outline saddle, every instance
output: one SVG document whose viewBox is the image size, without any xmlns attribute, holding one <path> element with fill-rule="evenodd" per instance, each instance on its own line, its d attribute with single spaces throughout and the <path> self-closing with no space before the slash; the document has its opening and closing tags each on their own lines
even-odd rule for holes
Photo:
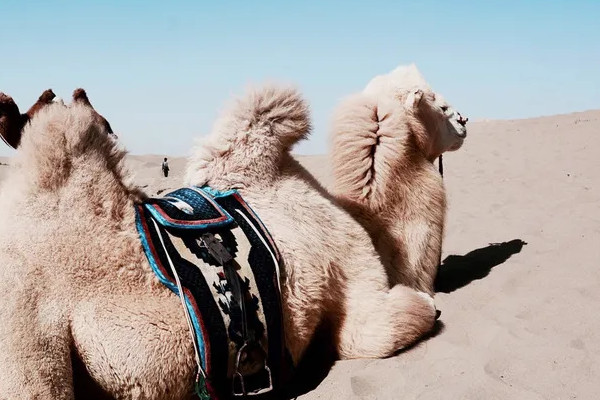
<svg viewBox="0 0 600 400">
<path fill-rule="evenodd" d="M 220 192 L 207 187 L 186 187 L 174 191 L 161 198 L 152 198 L 136 206 L 136 223 L 144 251 L 155 274 L 162 283 L 180 297 L 193 340 L 198 368 L 195 391 L 201 399 L 225 399 L 233 397 L 273 398 L 280 392 L 291 371 L 291 361 L 285 347 L 280 295 L 279 254 L 267 229 L 237 191 Z"/>
</svg>

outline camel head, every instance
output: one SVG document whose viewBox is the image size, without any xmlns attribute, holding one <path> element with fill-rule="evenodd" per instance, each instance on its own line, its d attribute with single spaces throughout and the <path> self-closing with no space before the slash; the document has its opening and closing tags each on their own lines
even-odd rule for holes
<svg viewBox="0 0 600 400">
<path fill-rule="evenodd" d="M 22 131 L 26 124 L 32 119 L 34 115 L 47 105 L 52 103 L 56 96 L 50 88 L 42 93 L 36 102 L 29 109 L 25 114 L 21 114 L 18 107 L 12 98 L 5 94 L 0 92 L 0 136 L 11 148 L 17 148 L 20 142 Z"/>
<path fill-rule="evenodd" d="M 21 140 L 22 132 L 27 124 L 41 109 L 50 104 L 59 104 L 66 107 L 62 99 L 56 96 L 52 90 L 48 89 L 42 93 L 34 105 L 32 105 L 26 113 L 21 114 L 17 105 L 11 97 L 5 94 L 0 92 L 0 137 L 11 147 L 17 149 Z M 109 135 L 115 136 L 110 125 L 106 119 L 95 111 L 88 98 L 84 89 L 76 89 L 73 94 L 73 103 L 83 104 L 91 108 L 101 124 L 102 124 Z"/>
<path fill-rule="evenodd" d="M 467 135 L 466 123 L 469 119 L 464 117 L 457 111 L 439 94 L 426 90 L 418 89 L 409 93 L 406 97 L 404 107 L 417 119 L 419 124 L 424 128 L 423 137 L 418 141 L 428 159 L 432 161 L 446 151 L 454 151 L 459 149 L 462 145 Z"/>
<path fill-rule="evenodd" d="M 401 66 L 387 74 L 377 76 L 371 80 L 363 92 L 368 95 L 376 98 L 381 101 L 393 101 L 401 111 L 406 112 L 413 117 L 410 121 L 418 144 L 428 159 L 432 161 L 444 152 L 457 150 L 461 147 L 467 133 L 466 126 L 468 119 L 464 117 L 457 111 L 439 94 L 433 91 L 415 65 L 411 64 L 407 66 Z"/>
</svg>

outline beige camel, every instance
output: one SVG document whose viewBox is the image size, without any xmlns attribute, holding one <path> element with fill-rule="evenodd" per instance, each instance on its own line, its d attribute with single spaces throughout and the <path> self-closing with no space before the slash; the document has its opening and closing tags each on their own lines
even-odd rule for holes
<svg viewBox="0 0 600 400">
<path fill-rule="evenodd" d="M 0 195 L 0 364 L 0 399 L 134 398 L 139 399 L 190 399 L 196 369 L 192 344 L 179 299 L 157 281 L 143 253 L 134 222 L 134 204 L 145 198 L 129 181 L 122 152 L 89 105 L 75 102 L 69 107 L 57 104 L 44 107 L 25 126 L 19 149 Z M 292 145 L 309 133 L 308 109 L 296 91 L 271 87 L 254 91 L 235 103 L 216 124 L 212 133 L 199 146 L 189 165 L 186 183 L 198 185 L 208 184 L 217 189 L 238 189 L 268 227 L 281 254 L 283 310 L 287 345 L 295 362 L 299 362 L 318 326 L 328 324 L 333 328 L 335 344 L 341 358 L 389 356 L 418 339 L 433 327 L 436 312 L 431 297 L 399 284 L 390 289 L 382 265 L 367 233 L 356 221 L 326 197 L 303 168 L 288 154 Z"/>
<path fill-rule="evenodd" d="M 466 120 L 438 94 L 432 91 L 414 65 L 406 67 L 400 67 L 388 74 L 374 78 L 362 92 L 342 102 L 336 114 L 332 136 L 332 159 L 334 174 L 334 193 L 340 204 L 350 212 L 369 232 L 386 268 L 392 285 L 400 283 L 433 295 L 435 278 L 440 258 L 446 206 L 445 192 L 441 177 L 432 162 L 444 152 L 460 148 L 466 135 Z"/>
</svg>

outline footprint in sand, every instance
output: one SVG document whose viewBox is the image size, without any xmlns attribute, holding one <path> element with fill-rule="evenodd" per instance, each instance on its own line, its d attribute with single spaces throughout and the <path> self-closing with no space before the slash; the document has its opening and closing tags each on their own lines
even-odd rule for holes
<svg viewBox="0 0 600 400">
<path fill-rule="evenodd" d="M 354 395 L 361 399 L 367 400 L 368 399 L 376 399 L 375 393 L 377 393 L 378 389 L 374 383 L 378 381 L 375 377 L 363 376 L 353 376 L 350 380 L 351 388 Z"/>
<path fill-rule="evenodd" d="M 571 347 L 576 349 L 579 350 L 585 350 L 586 348 L 584 341 L 580 338 L 576 338 L 578 339 L 571 340 L 570 345 Z"/>
</svg>

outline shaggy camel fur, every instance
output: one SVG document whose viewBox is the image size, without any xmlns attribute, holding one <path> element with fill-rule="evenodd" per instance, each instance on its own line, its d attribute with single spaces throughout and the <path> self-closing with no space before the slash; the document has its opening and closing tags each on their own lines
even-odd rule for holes
<svg viewBox="0 0 600 400">
<path fill-rule="evenodd" d="M 75 102 L 70 108 L 58 105 L 46 107 L 25 127 L 23 139 L 0 199 L 0 294 L 0 397 L 11 399 L 52 399 L 93 398 L 92 392 L 109 398 L 190 399 L 195 370 L 192 344 L 179 299 L 158 282 L 145 258 L 135 226 L 134 204 L 144 198 L 129 181 L 123 165 L 124 154 L 109 137 L 89 106 Z M 346 213 L 323 196 L 305 170 L 288 154 L 291 146 L 309 133 L 308 109 L 295 90 L 268 88 L 250 93 L 223 115 L 190 162 L 187 183 L 239 190 L 268 227 L 282 256 L 282 290 L 286 341 L 295 363 L 301 358 L 318 326 L 328 322 L 334 328 L 336 346 L 342 358 L 388 356 L 418 339 L 433 327 L 436 311 L 430 296 L 400 285 L 389 288 L 382 265 L 366 231 Z"/>
<path fill-rule="evenodd" d="M 0 92 L 0 136 L 10 147 L 17 148 L 20 142 L 22 131 L 25 125 L 32 119 L 35 114 L 45 106 L 54 102 L 63 103 L 61 99 L 57 97 L 51 89 L 44 91 L 34 105 L 24 114 L 20 114 L 18 107 L 12 98 Z M 107 120 L 95 111 L 92 106 L 84 89 L 79 88 L 74 91 L 73 96 L 73 101 L 89 106 L 91 108 L 98 119 L 104 126 L 106 131 L 110 134 L 114 135 L 111 127 Z"/>
<path fill-rule="evenodd" d="M 73 102 L 78 103 L 89 106 L 94 111 L 95 115 L 99 122 L 99 123 L 103 125 L 105 131 L 111 135 L 115 135 L 110 124 L 103 116 L 96 112 L 88 98 L 86 91 L 81 88 L 79 88 L 74 91 L 72 96 Z"/>
<path fill-rule="evenodd" d="M 442 179 L 432 162 L 444 152 L 459 149 L 466 135 L 465 119 L 452 109 L 440 95 L 432 91 L 414 65 L 407 67 L 400 67 L 389 74 L 374 78 L 363 92 L 344 101 L 339 107 L 334 121 L 332 159 L 334 174 L 334 193 L 339 202 L 368 230 L 387 270 L 391 285 L 403 284 L 433 295 L 435 278 L 440 258 L 446 206 L 445 192 Z"/>
</svg>

